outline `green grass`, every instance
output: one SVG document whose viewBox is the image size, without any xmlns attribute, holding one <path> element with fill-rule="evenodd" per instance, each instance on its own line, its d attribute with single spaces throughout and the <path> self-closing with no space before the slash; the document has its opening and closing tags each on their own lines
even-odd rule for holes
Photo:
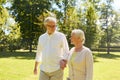
<svg viewBox="0 0 120 80">
<path fill-rule="evenodd" d="M 102 53 L 96 54 L 96 58 L 97 56 L 96 61 L 95 63 L 94 61 L 94 80 L 120 80 L 120 52 L 113 52 L 110 54 Z"/>
<path fill-rule="evenodd" d="M 12 53 L 1 53 L 0 51 L 0 80 L 38 80 L 38 76 L 40 75 L 33 75 L 34 61 L 35 53 L 20 52 Z M 94 56 L 94 75 L 93 80 L 120 80 L 120 52 L 113 52 L 110 54 L 109 55 L 103 52 L 99 53 L 95 53 Z M 68 75 L 67 70 L 68 72 L 68 68 L 66 68 L 65 71 L 64 76 L 64 80 L 65 80 Z"/>
<path fill-rule="evenodd" d="M 35 53 L 20 52 L 20 53 L 18 52 L 16 53 L 8 53 L 0 54 L 0 80 L 37 80 L 38 78 L 38 76 L 33 75 L 34 61 L 34 59 Z"/>
</svg>

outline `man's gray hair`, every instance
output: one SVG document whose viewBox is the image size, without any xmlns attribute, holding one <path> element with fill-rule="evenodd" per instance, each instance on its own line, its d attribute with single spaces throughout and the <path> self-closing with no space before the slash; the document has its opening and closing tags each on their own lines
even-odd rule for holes
<svg viewBox="0 0 120 80">
<path fill-rule="evenodd" d="M 57 21 L 55 17 L 47 17 L 46 19 L 45 17 L 44 24 L 45 26 L 47 22 L 52 21 L 56 23 L 57 23 Z"/>
<path fill-rule="evenodd" d="M 73 32 L 71 33 L 73 33 L 82 40 L 82 44 L 86 43 L 85 42 L 85 36 L 84 32 L 80 29 L 75 29 L 71 31 Z"/>
</svg>

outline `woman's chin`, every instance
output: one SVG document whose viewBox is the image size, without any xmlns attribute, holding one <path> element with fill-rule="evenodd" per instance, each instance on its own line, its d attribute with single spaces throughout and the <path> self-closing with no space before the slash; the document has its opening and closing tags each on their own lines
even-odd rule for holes
<svg viewBox="0 0 120 80">
<path fill-rule="evenodd" d="M 71 44 L 74 44 L 72 41 Z"/>
</svg>

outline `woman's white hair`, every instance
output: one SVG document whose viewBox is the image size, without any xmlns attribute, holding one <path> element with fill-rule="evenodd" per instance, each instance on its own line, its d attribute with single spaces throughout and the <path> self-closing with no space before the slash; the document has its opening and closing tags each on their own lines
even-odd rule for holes
<svg viewBox="0 0 120 80">
<path fill-rule="evenodd" d="M 45 17 L 44 24 L 45 26 L 47 22 L 52 21 L 56 23 L 57 23 L 57 21 L 55 17 L 47 17 L 46 19 Z"/>
<path fill-rule="evenodd" d="M 85 42 L 85 36 L 84 32 L 80 29 L 75 29 L 73 30 L 72 31 L 73 35 L 74 34 L 82 40 L 82 44 L 86 43 Z"/>
</svg>

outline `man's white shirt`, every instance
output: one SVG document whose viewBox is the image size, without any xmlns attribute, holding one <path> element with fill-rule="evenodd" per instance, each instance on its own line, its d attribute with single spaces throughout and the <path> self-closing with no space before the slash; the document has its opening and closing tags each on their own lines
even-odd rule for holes
<svg viewBox="0 0 120 80">
<path fill-rule="evenodd" d="M 34 59 L 38 62 L 41 62 L 41 66 L 40 67 L 42 68 L 39 68 L 43 71 L 48 72 L 52 72 L 57 70 L 60 69 L 60 60 L 62 59 L 66 59 L 66 61 L 69 55 L 69 49 L 67 41 L 65 35 L 62 33 L 56 31 L 52 34 L 50 36 L 47 32 L 40 36 L 38 42 L 36 57 L 36 59 Z"/>
</svg>

